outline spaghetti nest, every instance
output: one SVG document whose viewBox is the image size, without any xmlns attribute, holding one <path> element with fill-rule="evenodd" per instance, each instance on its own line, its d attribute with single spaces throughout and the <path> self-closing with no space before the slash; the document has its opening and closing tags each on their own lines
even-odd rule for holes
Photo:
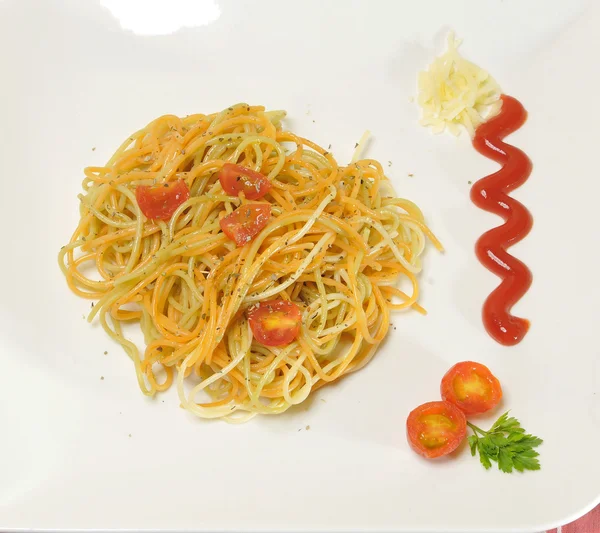
<svg viewBox="0 0 600 533">
<path fill-rule="evenodd" d="M 420 210 L 410 201 L 396 198 L 379 162 L 361 159 L 345 167 L 338 166 L 332 154 L 308 140 L 280 128 L 285 112 L 240 104 L 213 115 L 161 116 L 126 139 L 104 167 L 86 167 L 80 203 L 80 221 L 69 243 L 60 250 L 59 263 L 71 290 L 81 297 L 97 300 L 87 320 L 97 316 L 108 335 L 120 344 L 133 361 L 140 389 L 148 396 L 167 389 L 175 382 L 182 407 L 201 417 L 240 422 L 260 413 L 277 414 L 306 399 L 310 392 L 366 365 L 389 330 L 389 311 L 412 308 L 419 311 L 417 278 L 427 237 L 441 250 L 439 243 L 424 224 Z M 263 173 L 273 186 L 261 201 L 270 203 L 271 217 L 267 226 L 248 244 L 239 247 L 220 230 L 220 219 L 248 200 L 226 195 L 217 175 L 225 163 L 235 163 Z M 254 304 L 274 298 L 294 301 L 302 312 L 302 326 L 298 337 L 286 346 L 270 347 L 254 341 L 246 313 Z M 146 219 L 136 200 L 136 187 L 162 185 L 184 179 L 191 194 L 167 221 Z M 123 324 L 137 321 L 143 331 L 146 347 L 143 353 L 124 335 Z M 411 281 L 411 296 L 395 286 L 401 277 Z"/>
</svg>

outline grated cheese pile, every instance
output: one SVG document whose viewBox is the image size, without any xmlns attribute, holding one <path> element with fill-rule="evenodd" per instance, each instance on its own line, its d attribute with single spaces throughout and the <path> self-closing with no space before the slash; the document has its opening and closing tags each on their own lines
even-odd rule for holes
<svg viewBox="0 0 600 533">
<path fill-rule="evenodd" d="M 459 134 L 463 125 L 472 137 L 478 125 L 499 111 L 501 104 L 501 89 L 494 79 L 484 70 L 460 56 L 458 49 L 461 41 L 456 39 L 451 32 L 448 37 L 448 50 L 432 62 L 427 71 L 420 72 L 418 78 L 418 102 L 422 109 L 422 116 L 420 123 L 424 126 L 431 126 L 434 133 L 442 133 L 446 128 L 455 135 Z"/>
</svg>

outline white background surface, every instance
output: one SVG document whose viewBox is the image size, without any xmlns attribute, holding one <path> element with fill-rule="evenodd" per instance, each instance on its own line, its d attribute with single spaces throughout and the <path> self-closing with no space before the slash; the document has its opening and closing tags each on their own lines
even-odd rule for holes
<svg viewBox="0 0 600 533">
<path fill-rule="evenodd" d="M 35 1 L 0 0 L 0 154 L 2 239 L 0 321 L 0 529 L 130 529 L 210 530 L 533 531 L 569 521 L 591 507 L 600 497 L 600 464 L 591 453 L 600 441 L 600 363 L 598 343 L 598 128 L 600 113 L 597 103 L 600 9 L 585 1 L 288 1 L 104 2 L 114 13 L 93 0 Z M 442 255 L 430 250 L 421 280 L 428 317 L 396 314 L 389 339 L 369 367 L 338 384 L 321 390 L 306 405 L 278 417 L 257 419 L 241 427 L 194 419 L 179 409 L 174 393 L 149 401 L 138 391 L 130 361 L 100 330 L 81 319 L 91 304 L 70 294 L 54 259 L 78 220 L 77 199 L 84 166 L 104 163 L 125 136 L 162 113 L 213 112 L 240 101 L 289 110 L 288 127 L 332 149 L 343 164 L 366 128 L 374 132 L 368 155 L 387 163 L 398 193 L 417 202 L 448 251 Z M 518 97 L 529 111 L 529 121 L 510 141 L 527 152 L 535 164 L 532 178 L 515 195 L 534 213 L 534 230 L 513 252 L 532 268 L 535 284 L 514 312 L 532 319 L 531 332 L 519 346 L 506 350 L 485 334 L 479 316 L 482 301 L 498 281 L 476 261 L 472 245 L 482 232 L 500 222 L 469 203 L 469 183 L 497 168 L 474 151 L 467 138 L 433 137 L 417 124 L 417 106 L 411 102 L 417 72 L 442 50 L 443 38 L 450 27 L 465 40 L 462 53 L 490 71 L 508 94 Z M 428 463 L 409 450 L 403 433 L 406 414 L 418 404 L 438 398 L 439 380 L 452 363 L 468 358 L 488 364 L 505 386 L 504 408 L 510 408 L 528 430 L 543 437 L 541 472 L 509 475 L 483 469 L 465 448 L 450 459 Z"/>
</svg>

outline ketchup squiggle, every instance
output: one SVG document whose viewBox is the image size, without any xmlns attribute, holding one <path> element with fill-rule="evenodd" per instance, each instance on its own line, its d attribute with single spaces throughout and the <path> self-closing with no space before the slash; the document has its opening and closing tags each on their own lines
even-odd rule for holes
<svg viewBox="0 0 600 533">
<path fill-rule="evenodd" d="M 532 216 L 522 204 L 507 194 L 524 183 L 531 173 L 532 165 L 528 157 L 519 149 L 503 142 L 503 138 L 521 127 L 527 118 L 527 114 L 521 103 L 513 97 L 502 95 L 502 107 L 500 113 L 477 128 L 472 144 L 480 153 L 502 165 L 500 170 L 476 182 L 471 189 L 471 199 L 478 207 L 503 217 L 506 223 L 485 233 L 476 243 L 476 254 L 482 264 L 502 279 L 501 284 L 489 295 L 484 304 L 482 314 L 484 325 L 489 335 L 502 345 L 515 345 L 521 341 L 529 329 L 529 320 L 511 315 L 510 311 L 514 304 L 521 299 L 531 285 L 532 277 L 531 272 L 525 264 L 507 252 L 507 248 L 518 242 L 528 234 L 533 224 Z"/>
</svg>

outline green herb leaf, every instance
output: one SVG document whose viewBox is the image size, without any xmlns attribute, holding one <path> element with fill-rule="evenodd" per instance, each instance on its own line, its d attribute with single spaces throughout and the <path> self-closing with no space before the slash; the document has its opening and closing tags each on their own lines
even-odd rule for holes
<svg viewBox="0 0 600 533">
<path fill-rule="evenodd" d="M 540 470 L 540 464 L 538 459 L 539 453 L 533 449 L 544 442 L 540 438 L 526 433 L 516 418 L 512 417 L 506 412 L 498 418 L 489 431 L 485 431 L 470 423 L 467 423 L 474 433 L 468 439 L 469 444 L 473 457 L 479 452 L 480 462 L 487 470 L 492 466 L 492 462 L 497 462 L 499 470 L 510 474 L 514 469 L 522 473 L 526 470 Z"/>
<path fill-rule="evenodd" d="M 507 446 L 509 444 L 509 440 L 501 434 L 497 433 L 490 433 L 488 437 L 495 447 L 500 448 Z"/>
<path fill-rule="evenodd" d="M 470 447 L 471 453 L 472 456 L 476 456 L 477 450 L 478 439 L 477 435 L 472 435 L 468 437 L 468 442 Z"/>
<path fill-rule="evenodd" d="M 513 462 L 515 469 L 521 472 L 525 470 L 540 470 L 540 464 L 538 459 L 534 457 L 526 457 L 521 455 L 513 458 Z"/>
<path fill-rule="evenodd" d="M 492 467 L 491 463 L 489 455 L 488 455 L 484 452 L 482 450 L 480 446 L 478 446 L 479 455 L 481 464 L 483 465 L 485 469 L 488 469 Z"/>
<path fill-rule="evenodd" d="M 530 435 L 523 435 L 523 439 L 522 439 L 517 443 L 521 446 L 526 446 L 530 448 L 533 448 L 538 446 L 544 442 L 540 438 Z"/>
<path fill-rule="evenodd" d="M 513 468 L 513 459 L 508 451 L 504 448 L 500 450 L 498 456 L 498 465 L 499 469 L 506 473 L 512 472 Z"/>
</svg>

